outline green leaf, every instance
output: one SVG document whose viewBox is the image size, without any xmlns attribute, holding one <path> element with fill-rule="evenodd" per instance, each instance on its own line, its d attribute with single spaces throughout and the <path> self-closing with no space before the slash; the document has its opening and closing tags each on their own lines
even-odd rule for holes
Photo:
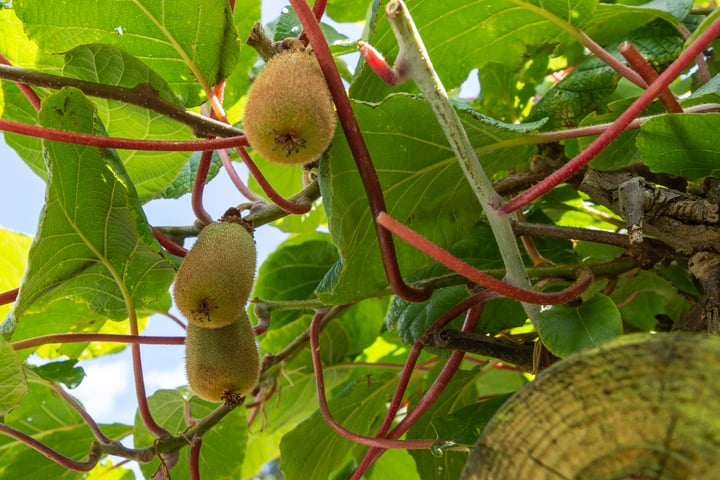
<svg viewBox="0 0 720 480">
<path fill-rule="evenodd" d="M 720 176 L 720 141 L 717 134 L 720 123 L 720 113 L 706 113 L 704 114 L 669 114 L 653 118 L 643 124 L 638 135 L 637 145 L 645 164 L 654 172 L 670 173 L 686 177 L 691 180 L 699 180 L 707 176 Z"/>
<path fill-rule="evenodd" d="M 33 320 L 65 325 L 66 332 L 77 328 L 73 322 L 82 319 L 82 325 L 94 324 L 97 329 L 105 319 L 120 320 L 128 319 L 128 309 L 166 309 L 169 304 L 168 288 L 174 276 L 174 269 L 162 256 L 137 200 L 134 189 L 117 157 L 110 150 L 46 141 L 44 145 L 47 158 L 50 183 L 46 194 L 47 202 L 42 213 L 37 235 L 31 248 L 26 276 L 12 313 L 3 324 L 4 332 L 12 331 L 18 320 L 33 314 Z M 94 113 L 93 106 L 76 90 L 70 89 L 61 91 L 47 98 L 40 113 L 41 124 L 48 127 L 85 133 L 104 134 L 103 127 Z M 23 330 L 33 326 L 21 321 L 16 338 L 24 338 Z"/>
<path fill-rule="evenodd" d="M 469 2 L 461 0 L 438 2 L 409 2 L 408 7 L 425 45 L 431 61 L 447 90 L 459 87 L 473 68 L 483 68 L 487 63 L 495 62 L 511 67 L 515 67 L 529 46 L 555 44 L 561 49 L 574 41 L 567 32 L 588 22 L 598 0 L 542 1 L 540 7 L 534 2 L 503 0 L 488 0 L 481 2 Z M 351 99 L 378 101 L 393 92 L 415 89 L 410 82 L 397 87 L 391 87 L 381 81 L 365 63 L 361 62 L 350 90 Z M 370 22 L 371 32 L 368 41 L 392 63 L 397 56 L 398 46 L 384 13 L 384 5 L 377 2 Z"/>
<path fill-rule="evenodd" d="M 28 389 L 27 381 L 20 361 L 12 346 L 8 343 L 4 342 L 0 344 L 0 417 L 5 416 L 20 404 Z"/>
<path fill-rule="evenodd" d="M 0 277 L 0 292 L 10 291 L 20 285 L 26 267 L 28 251 L 30 247 L 32 239 L 31 237 L 0 228 L 0 271 L 4 273 Z M 11 304 L 0 305 L 0 317 L 4 317 L 11 310 Z"/>
<path fill-rule="evenodd" d="M 274 41 L 281 41 L 289 37 L 297 37 L 302 30 L 302 27 L 297 16 L 291 7 L 283 8 L 275 26 L 273 37 Z M 339 32 L 331 26 L 321 22 L 320 27 L 326 41 L 330 47 L 331 51 L 335 55 L 354 52 L 356 49 L 356 42 L 351 40 L 345 35 Z"/>
<path fill-rule="evenodd" d="M 676 287 L 653 271 L 644 270 L 630 278 L 622 278 L 611 296 L 617 304 L 621 305 L 619 309 L 624 321 L 638 328 L 648 331 L 655 329 L 657 322 L 656 315 L 664 314 L 677 319 L 690 307 L 685 295 L 680 295 Z"/>
<path fill-rule="evenodd" d="M 538 319 L 538 333 L 545 346 L 554 354 L 560 357 L 564 357 L 577 351 L 594 346 L 623 334 L 622 319 L 619 311 L 614 302 L 608 296 L 597 294 L 579 306 L 555 305 L 542 311 Z"/>
<path fill-rule="evenodd" d="M 313 478 L 321 479 L 330 478 L 332 473 L 345 466 L 351 452 L 359 449 L 358 445 L 340 436 L 329 427 L 321 415 L 317 413 L 302 423 L 295 429 L 284 436 L 280 445 L 283 472 L 287 480 L 301 480 Z M 394 376 L 373 375 L 370 380 L 360 379 L 340 395 L 329 400 L 329 408 L 335 420 L 351 431 L 363 435 L 369 435 L 373 426 L 383 413 L 398 379 Z"/>
<path fill-rule="evenodd" d="M 337 259 L 337 252 L 327 234 L 316 233 L 288 239 L 282 244 L 268 257 L 259 270 L 252 297 L 257 297 L 265 300 L 278 301 L 309 300 L 315 297 L 314 291 L 327 271 Z M 307 310 L 273 311 L 271 328 L 278 328 L 299 318 Z"/>
<path fill-rule="evenodd" d="M 136 1 L 128 2 L 79 0 L 69 4 L 58 2 L 49 3 L 37 0 L 22 0 L 13 3 L 16 11 L 23 23 L 26 32 L 45 52 L 64 53 L 80 45 L 92 43 L 103 43 L 114 45 L 139 58 L 164 78 L 185 106 L 199 105 L 204 95 L 200 83 L 215 85 L 228 76 L 237 62 L 239 51 L 239 41 L 228 2 L 224 0 L 195 0 L 160 1 L 148 3 Z"/>
<path fill-rule="evenodd" d="M 36 367 L 31 367 L 35 372 L 43 378 L 50 381 L 62 383 L 70 389 L 76 388 L 82 381 L 86 375 L 84 369 L 76 366 L 78 360 L 68 360 L 52 362 Z"/>
<path fill-rule="evenodd" d="M 42 52 L 34 42 L 28 38 L 23 29 L 23 25 L 17 17 L 13 9 L 5 8 L 0 10 L 0 50 L 12 65 L 19 67 L 28 68 L 48 73 L 59 74 L 62 66 L 62 57 L 55 55 L 48 55 Z M 32 125 L 37 125 L 36 116 L 37 112 L 25 97 L 19 90 L 14 82 L 2 80 L 0 84 L 4 98 L 2 113 L 2 119 L 16 121 Z M 38 176 L 45 180 L 46 173 L 41 152 L 41 140 L 33 137 L 8 133 L 4 133 L 5 140 Z M 35 92 L 42 97 L 45 92 L 41 89 L 35 88 Z"/>
<path fill-rule="evenodd" d="M 351 22 L 356 23 L 364 20 L 368 10 L 367 2 L 349 2 L 341 0 L 328 0 L 326 9 L 327 15 L 337 22 Z"/>
<path fill-rule="evenodd" d="M 193 152 L 189 161 L 185 163 L 170 185 L 159 195 L 163 198 L 167 198 L 176 199 L 192 191 L 193 186 L 198 169 L 202 152 Z M 207 179 L 209 181 L 215 177 L 223 165 L 216 151 L 214 151 L 212 157 L 210 168 Z"/>
<path fill-rule="evenodd" d="M 577 126 L 586 115 L 597 110 L 602 111 L 607 103 L 607 98 L 615 91 L 620 75 L 597 57 L 592 56 L 583 61 L 576 68 L 553 87 L 536 105 L 527 119 L 531 121 L 547 117 L 549 121 L 543 127 L 549 130 Z M 651 64 L 659 66 L 669 63 L 678 56 L 682 48 L 682 38 L 674 27 L 664 22 L 654 22 L 622 38 L 631 42 Z M 621 59 L 617 44 L 606 48 L 610 54 Z M 617 115 L 623 112 L 619 110 Z"/>
<path fill-rule="evenodd" d="M 76 47 L 65 55 L 66 61 L 62 75 L 119 87 L 145 89 L 148 95 L 157 96 L 169 102 L 175 101 L 169 86 L 161 77 L 136 58 L 110 45 L 95 44 Z M 134 139 L 176 141 L 195 139 L 188 127 L 155 112 L 122 102 L 100 99 L 94 99 L 98 114 L 109 136 Z M 133 150 L 121 149 L 118 154 L 143 203 L 157 196 L 170 185 L 190 156 L 189 152 L 168 152 Z"/>
<path fill-rule="evenodd" d="M 370 480 L 384 480 L 388 479 L 399 480 L 421 480 L 417 472 L 415 463 L 408 450 L 400 449 L 389 449 L 375 462 L 367 476 Z"/>
<path fill-rule="evenodd" d="M 380 180 L 389 214 L 443 247 L 447 247 L 466 237 L 482 214 L 475 195 L 465 180 L 455 157 L 426 102 L 416 97 L 402 94 L 393 96 L 379 105 L 356 103 L 354 108 Z M 320 298 L 327 303 L 346 303 L 376 295 L 387 287 L 373 221 L 371 217 L 367 198 L 346 141 L 337 134 L 328 160 L 321 161 L 319 174 L 321 190 L 330 230 L 341 257 L 324 279 L 317 292 Z M 489 175 L 526 164 L 527 146 L 512 145 L 512 141 L 538 125 L 509 125 L 490 119 L 464 108 L 460 113 L 460 118 Z M 429 258 L 404 242 L 396 242 L 399 260 L 405 278 L 432 263 Z M 492 150 L 495 145 L 505 139 L 511 144 L 505 148 Z"/>
<path fill-rule="evenodd" d="M 204 435 L 199 461 L 201 477 L 221 480 L 243 478 L 242 472 L 243 460 L 247 443 L 247 426 L 243 408 L 236 408 Z M 181 392 L 176 390 L 159 390 L 147 399 L 149 406 L 157 423 L 174 435 L 180 434 L 187 428 L 185 412 L 186 402 Z M 145 448 L 153 445 L 156 437 L 148 431 L 138 414 L 135 419 L 134 444 L 136 448 Z M 190 400 L 191 415 L 194 419 L 200 419 L 208 415 L 217 408 L 217 404 L 202 400 L 193 396 Z M 179 480 L 189 479 L 189 448 L 184 448 L 180 453 L 180 458 L 172 473 L 172 478 Z M 148 479 L 160 465 L 156 456 L 150 463 L 139 465 Z"/>
<path fill-rule="evenodd" d="M 613 4 L 599 3 L 584 29 L 587 35 L 599 44 L 621 41 L 630 32 L 659 18 L 673 26 L 678 25 L 679 21 L 685 18 L 692 9 L 693 0 L 654 0 L 647 2 L 637 2 L 641 5 L 631 5 L 620 3 Z"/>
</svg>

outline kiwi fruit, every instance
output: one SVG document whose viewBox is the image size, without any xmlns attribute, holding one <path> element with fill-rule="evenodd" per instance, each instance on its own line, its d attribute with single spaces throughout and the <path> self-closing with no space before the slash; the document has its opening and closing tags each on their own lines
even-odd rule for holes
<svg viewBox="0 0 720 480">
<path fill-rule="evenodd" d="M 186 335 L 186 372 L 190 389 L 200 397 L 209 401 L 233 404 L 252 391 L 258 383 L 260 372 L 260 359 L 253 329 L 246 311 L 242 310 L 233 322 L 221 328 L 204 328 L 192 323 L 188 324 Z"/>
<path fill-rule="evenodd" d="M 251 228 L 238 217 L 223 217 L 223 221 L 205 226 L 201 231 L 195 243 L 185 257 L 178 270 L 174 285 L 173 293 L 176 305 L 190 323 L 206 328 L 222 328 L 233 322 L 243 310 L 251 292 L 256 265 L 256 248 Z"/>
<path fill-rule="evenodd" d="M 281 53 L 270 59 L 257 77 L 249 92 L 243 120 L 243 127 L 250 146 L 268 161 L 281 164 L 303 165 L 318 159 L 329 146 L 335 131 L 336 119 L 332 99 L 323 75 L 315 56 L 309 51 L 294 49 Z"/>
</svg>

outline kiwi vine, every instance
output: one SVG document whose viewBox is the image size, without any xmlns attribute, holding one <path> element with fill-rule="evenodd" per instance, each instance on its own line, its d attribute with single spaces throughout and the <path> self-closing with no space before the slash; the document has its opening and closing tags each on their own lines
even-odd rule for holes
<svg viewBox="0 0 720 480">
<path fill-rule="evenodd" d="M 18 475 L 26 458 L 33 458 L 48 476 L 95 479 L 112 469 L 129 478 L 128 462 L 136 462 L 147 478 L 250 478 L 261 469 L 280 468 L 285 479 L 372 479 L 403 471 L 409 478 L 480 479 L 511 470 L 494 457 L 524 456 L 521 450 L 494 452 L 492 432 L 527 427 L 510 423 L 518 409 L 549 420 L 551 412 L 521 404 L 574 365 L 602 363 L 597 354 L 611 351 L 644 385 L 644 369 L 623 350 L 623 341 L 659 362 L 696 361 L 671 380 L 693 386 L 718 347 L 720 240 L 717 128 L 720 124 L 719 10 L 714 1 L 644 2 L 570 2 L 566 6 L 487 0 L 493 14 L 458 0 L 445 5 L 397 0 L 373 2 L 367 12 L 346 2 L 292 0 L 268 33 L 257 21 L 259 3 L 201 1 L 196 37 L 186 36 L 182 11 L 161 18 L 148 6 L 137 10 L 174 49 L 172 54 L 141 50 L 129 40 L 135 19 L 92 42 L 68 46 L 73 19 L 60 15 L 49 39 L 34 0 L 1 7 L 6 36 L 38 52 L 33 61 L 0 40 L 0 75 L 3 98 L 0 132 L 49 186 L 36 241 L 22 250 L 24 275 L 0 294 L 0 306 L 8 305 L 0 348 L 0 443 L 9 453 L 0 460 L 0 475 Z M 112 354 L 119 346 L 130 348 L 137 409 L 135 425 L 100 425 L 71 394 L 85 373 L 75 365 L 80 358 Z M 184 345 L 187 385 L 147 395 L 140 345 Z M 142 211 L 144 202 L 189 194 L 194 225 L 150 226 Z M 228 209 L 217 221 L 204 202 L 215 175 L 229 175 L 237 191 L 227 193 Z M 118 104 L 130 118 L 162 118 L 166 129 L 132 139 L 114 116 Z M 291 237 L 258 266 L 254 235 L 260 228 L 281 228 Z M 109 57 L 143 76 L 144 80 L 89 75 L 78 60 L 96 62 Z M 367 22 L 366 38 L 348 39 L 326 24 L 327 19 Z M 184 336 L 142 335 L 144 318 L 154 312 Z M 172 179 L 137 166 L 133 154 L 153 155 L 143 162 L 176 162 Z M 590 398 L 619 399 L 612 375 L 602 370 L 606 384 L 588 386 Z M 643 474 L 644 457 L 634 463 L 608 462 L 615 478 Z M 700 350 L 690 357 L 659 354 L 654 349 L 686 344 L 696 338 Z M 481 89 L 472 99 L 458 98 L 458 88 L 473 70 Z M 699 449 L 689 470 L 711 469 L 714 459 Z M 586 419 L 619 436 L 628 428 L 609 419 Z M 529 34 L 504 11 L 511 3 L 524 24 L 537 23 L 537 32 Z M 360 50 L 360 59 L 352 75 L 342 56 Z M 720 418 L 720 406 L 708 401 L 706 416 Z M 650 439 L 670 456 L 671 441 Z M 560 462 L 564 476 L 575 477 L 571 462 Z M 590 451 L 582 459 L 592 466 L 602 461 Z M 648 399 L 642 410 L 651 419 L 656 406 Z M 250 174 L 247 183 L 235 167 L 240 161 Z M 39 367 L 26 362 L 31 352 L 44 361 Z M 707 428 L 686 418 L 688 432 Z M 463 24 L 467 7 L 478 24 Z M 52 414 L 31 413 L 40 403 Z M 471 56 L 463 50 L 486 40 Z M 170 314 L 171 297 L 182 316 Z"/>
</svg>

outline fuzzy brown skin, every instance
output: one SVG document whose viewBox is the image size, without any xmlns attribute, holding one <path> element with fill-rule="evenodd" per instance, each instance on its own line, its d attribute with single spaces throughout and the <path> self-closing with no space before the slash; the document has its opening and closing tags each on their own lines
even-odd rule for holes
<svg viewBox="0 0 720 480">
<path fill-rule="evenodd" d="M 184 259 L 177 273 L 173 290 L 175 302 L 181 312 L 191 323 L 206 328 L 218 328 L 226 326 L 235 320 L 244 309 L 252 288 L 256 264 L 256 250 L 253 236 L 242 224 L 230 222 L 221 222 L 208 225 L 201 231 L 194 245 Z"/>
<path fill-rule="evenodd" d="M 189 385 L 192 391 L 200 397 L 208 401 L 234 403 L 251 392 L 258 383 L 260 371 L 260 359 L 254 333 L 247 313 L 243 310 L 236 320 L 225 327 L 212 329 L 199 327 L 193 324 L 188 324 L 186 340 L 186 371 Z"/>
<path fill-rule="evenodd" d="M 255 81 L 249 93 L 243 120 L 243 127 L 250 145 L 266 160 L 281 164 L 303 165 L 318 159 L 328 147 L 335 131 L 336 119 L 331 96 L 317 61 L 311 53 L 300 50 L 289 50 L 270 59 Z"/>
</svg>

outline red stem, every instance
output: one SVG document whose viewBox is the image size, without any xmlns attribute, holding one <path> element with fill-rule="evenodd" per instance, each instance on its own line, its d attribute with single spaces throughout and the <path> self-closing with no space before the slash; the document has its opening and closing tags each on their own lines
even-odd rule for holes
<svg viewBox="0 0 720 480">
<path fill-rule="evenodd" d="M 217 150 L 219 156 L 226 171 L 232 182 L 238 190 L 244 197 L 253 202 L 264 201 L 263 197 L 260 196 L 251 191 L 239 176 L 233 165 L 231 160 L 226 150 L 224 149 Z"/>
<path fill-rule="evenodd" d="M 66 392 L 60 385 L 50 382 L 50 386 L 81 416 L 88 426 L 99 443 L 105 445 L 111 444 L 112 442 L 102 431 L 98 425 L 81 404 L 73 397 Z"/>
<path fill-rule="evenodd" d="M 0 424 L 0 433 L 1 433 L 27 445 L 49 459 L 55 462 L 66 469 L 81 472 L 87 472 L 93 469 L 97 464 L 101 456 L 100 451 L 96 446 L 92 447 L 88 455 L 88 460 L 84 462 L 73 460 L 53 449 L 47 445 L 24 433 L 14 428 L 4 424 Z"/>
<path fill-rule="evenodd" d="M 30 85 L 23 83 L 16 83 L 16 84 L 20 90 L 31 104 L 36 111 L 39 111 L 41 107 L 41 101 Z M 0 63 L 8 66 L 12 66 L 11 62 L 7 59 L 4 55 L 0 54 Z"/>
<path fill-rule="evenodd" d="M 202 445 L 202 438 L 195 438 L 191 443 L 190 447 L 189 456 L 189 468 L 190 476 L 191 480 L 200 480 L 200 453 Z"/>
<path fill-rule="evenodd" d="M 19 287 L 14 289 L 10 290 L 0 293 L 0 305 L 8 304 L 16 301 L 19 291 Z"/>
<path fill-rule="evenodd" d="M 258 183 L 262 190 L 267 194 L 271 201 L 284 211 L 293 214 L 303 214 L 308 212 L 312 208 L 312 204 L 297 204 L 287 200 L 278 193 L 267 180 L 244 148 L 240 147 L 236 149 L 242 158 L 248 169 Z"/>
<path fill-rule="evenodd" d="M 177 141 L 143 140 L 100 136 L 89 134 L 70 132 L 7 120 L 0 119 L 0 131 L 8 132 L 50 140 L 83 145 L 88 145 L 100 147 L 134 150 L 159 151 L 197 151 L 230 148 L 247 145 L 246 136 L 240 136 L 201 140 Z"/>
<path fill-rule="evenodd" d="M 208 212 L 204 209 L 203 202 L 203 197 L 204 187 L 208 176 L 212 158 L 212 151 L 208 150 L 202 152 L 195 178 L 191 195 L 191 200 L 192 208 L 199 222 L 205 225 L 212 223 L 212 218 Z"/>
<path fill-rule="evenodd" d="M 635 69 L 648 85 L 653 83 L 658 78 L 658 74 L 631 42 L 625 41 L 620 44 L 619 51 L 631 66 Z M 663 89 L 658 98 L 668 113 L 681 113 L 684 111 L 675 97 L 669 89 Z"/>
<path fill-rule="evenodd" d="M 325 391 L 324 378 L 320 356 L 319 336 L 321 323 L 325 313 L 316 313 L 312 320 L 310 328 L 310 341 L 313 366 L 316 379 L 316 389 L 320 411 L 327 424 L 337 433 L 343 437 L 359 444 L 382 448 L 427 449 L 435 445 L 446 443 L 438 440 L 391 440 L 365 436 L 357 434 L 348 430 L 341 425 L 333 418 L 328 405 Z"/>
<path fill-rule="evenodd" d="M 456 372 L 463 360 L 465 353 L 461 351 L 453 351 L 432 385 L 417 403 L 390 433 L 387 438 L 397 439 L 410 429 L 413 424 L 425 413 L 440 396 Z M 470 307 L 467 313 L 461 331 L 468 332 L 474 331 L 477 321 L 486 301 L 493 297 L 486 294 L 489 292 L 481 292 L 479 302 Z M 350 478 L 359 480 L 365 472 L 383 453 L 384 449 L 374 448 L 368 451 L 356 470 Z M 432 331 L 430 327 L 417 342 L 418 343 Z"/>
<path fill-rule="evenodd" d="M 705 49 L 720 33 L 720 20 L 716 20 L 712 25 L 695 40 L 638 98 L 626 111 L 621 114 L 611 126 L 577 156 L 544 180 L 508 201 L 498 206 L 498 210 L 504 214 L 508 214 L 521 207 L 533 201 L 576 173 L 612 142 L 652 101 L 656 97 L 691 63 L 693 59 Z"/>
<path fill-rule="evenodd" d="M 373 218 L 387 210 L 381 186 L 369 152 L 362 136 L 361 131 L 330 50 L 314 15 L 304 0 L 289 0 L 297 15 L 312 46 L 327 83 L 335 104 L 340 122 L 354 158 L 369 201 Z M 427 300 L 432 295 L 431 291 L 417 289 L 409 286 L 403 281 L 397 260 L 396 252 L 391 233 L 375 223 L 376 232 L 388 281 L 395 294 L 406 300 L 416 302 Z"/>
<path fill-rule="evenodd" d="M 163 247 L 169 252 L 177 256 L 184 257 L 187 253 L 189 251 L 182 246 L 176 243 L 166 236 L 155 227 L 151 227 L 153 234 L 160 244 Z"/>
<path fill-rule="evenodd" d="M 594 276 L 591 270 L 586 268 L 578 269 L 576 282 L 560 292 L 544 293 L 520 288 L 497 279 L 476 269 L 469 264 L 456 257 L 390 216 L 383 212 L 378 216 L 377 221 L 404 240 L 449 268 L 468 279 L 482 286 L 490 289 L 500 294 L 522 302 L 546 305 L 565 303 L 575 298 L 591 285 Z"/>
<path fill-rule="evenodd" d="M 100 342 L 157 345 L 183 345 L 185 337 L 157 336 L 147 336 L 116 334 L 90 333 L 69 333 L 65 334 L 54 334 L 34 337 L 10 343 L 15 350 L 21 350 L 47 344 L 60 343 L 75 343 Z"/>
</svg>

